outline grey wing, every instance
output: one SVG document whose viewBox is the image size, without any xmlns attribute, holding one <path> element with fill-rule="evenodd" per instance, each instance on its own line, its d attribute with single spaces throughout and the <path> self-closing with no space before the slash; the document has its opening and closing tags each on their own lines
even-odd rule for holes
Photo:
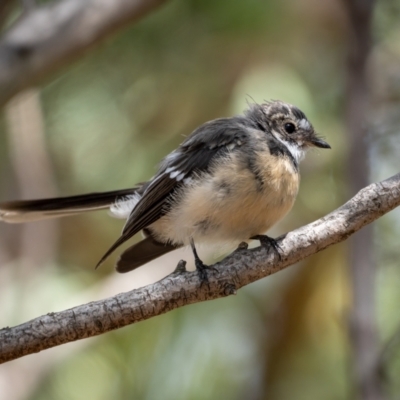
<svg viewBox="0 0 400 400">
<path fill-rule="evenodd" d="M 164 208 L 166 204 L 166 198 L 179 186 L 179 182 L 165 174 L 161 174 L 156 177 L 144 185 L 144 193 L 132 212 L 129 217 L 121 235 L 108 250 L 99 261 L 96 268 L 103 263 L 108 256 L 117 248 L 137 233 L 157 220 L 164 214 Z"/>
<path fill-rule="evenodd" d="M 199 127 L 173 152 L 166 157 L 161 164 L 159 170 L 153 179 L 143 185 L 140 193 L 141 197 L 129 217 L 123 230 L 122 234 L 104 255 L 96 266 L 98 266 L 118 247 L 137 233 L 150 225 L 167 213 L 170 196 L 183 185 L 195 174 L 207 171 L 216 159 L 232 150 L 234 146 L 240 146 L 246 142 L 248 135 L 248 128 L 245 124 L 244 119 L 239 117 L 234 118 L 220 119 L 209 122 Z"/>
</svg>

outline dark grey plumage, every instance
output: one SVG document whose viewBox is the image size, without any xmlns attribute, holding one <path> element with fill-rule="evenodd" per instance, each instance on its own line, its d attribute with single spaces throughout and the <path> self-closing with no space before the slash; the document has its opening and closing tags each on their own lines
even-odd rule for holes
<svg viewBox="0 0 400 400">
<path fill-rule="evenodd" d="M 223 198 L 228 206 L 236 198 L 232 211 L 240 210 L 240 195 L 244 196 L 242 204 L 252 204 L 248 199 L 254 188 L 254 205 L 263 210 L 262 200 L 264 195 L 267 204 L 273 204 L 274 196 L 289 196 L 280 201 L 279 211 L 267 208 L 271 214 L 263 226 L 267 228 L 290 208 L 297 192 L 298 164 L 306 148 L 313 146 L 329 148 L 328 144 L 318 137 L 303 112 L 296 107 L 278 101 L 263 104 L 251 104 L 242 116 L 218 119 L 205 123 L 193 131 L 178 148 L 169 154 L 161 163 L 158 171 L 152 179 L 131 189 L 54 199 L 0 203 L 0 218 L 7 222 L 20 222 L 56 216 L 70 215 L 79 212 L 110 207 L 112 212 L 122 214 L 128 209 L 127 221 L 121 235 L 99 261 L 98 266 L 118 247 L 140 231 L 145 230 L 146 238 L 122 252 L 116 267 L 119 272 L 126 272 L 174 249 L 190 242 L 194 250 L 194 238 L 221 231 L 223 222 L 214 220 L 217 214 L 193 218 L 192 225 L 185 227 L 190 237 L 182 236 L 179 226 L 170 227 L 176 223 L 177 210 L 187 213 L 186 199 L 202 185 L 206 188 L 215 187 L 215 192 L 210 192 L 209 213 L 213 214 L 213 200 L 216 208 L 221 207 Z M 282 189 L 269 181 L 275 173 L 282 174 L 284 181 Z M 257 218 L 246 221 L 251 210 L 245 210 L 243 224 L 253 224 L 257 230 Z M 239 186 L 233 172 L 236 168 L 241 173 L 241 182 Z M 253 236 L 262 233 L 244 229 L 242 235 L 249 233 Z M 249 187 L 242 194 L 238 188 Z M 234 238 L 241 236 L 227 230 Z M 196 213 L 196 203 L 192 208 Z M 294 179 L 292 186 L 290 179 Z"/>
</svg>

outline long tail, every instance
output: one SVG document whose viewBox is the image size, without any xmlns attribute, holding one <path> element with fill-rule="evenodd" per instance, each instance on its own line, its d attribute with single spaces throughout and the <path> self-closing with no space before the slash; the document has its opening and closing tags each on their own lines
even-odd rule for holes
<svg viewBox="0 0 400 400">
<path fill-rule="evenodd" d="M 35 200 L 15 201 L 0 203 L 0 221 L 11 223 L 19 223 L 35 221 L 45 219 L 72 215 L 84 212 L 109 208 L 118 198 L 134 194 L 138 187 L 133 188 L 99 193 L 93 193 L 81 195 L 65 197 Z"/>
</svg>

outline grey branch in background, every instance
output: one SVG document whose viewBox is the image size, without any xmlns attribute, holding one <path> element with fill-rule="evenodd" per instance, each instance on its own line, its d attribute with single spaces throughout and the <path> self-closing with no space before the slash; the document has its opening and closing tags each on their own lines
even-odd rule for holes
<svg viewBox="0 0 400 400">
<path fill-rule="evenodd" d="M 55 197 L 57 193 L 51 160 L 46 147 L 44 118 L 39 89 L 30 89 L 14 97 L 5 108 L 5 113 L 10 157 L 21 198 Z M 48 220 L 22 226 L 22 232 L 19 246 L 19 258 L 23 260 L 30 260 L 29 263 L 20 263 L 21 268 L 16 268 L 20 274 L 26 276 L 27 270 L 34 266 L 41 266 L 54 260 L 57 248 L 59 220 Z"/>
<path fill-rule="evenodd" d="M 199 286 L 199 280 L 196 272 L 177 271 L 157 283 L 103 300 L 83 305 L 67 310 L 42 316 L 15 327 L 0 329 L 0 362 L 5 362 L 62 344 L 97 335 L 162 314 L 182 306 L 235 294 L 238 289 L 248 284 L 277 272 L 305 258 L 347 238 L 360 229 L 396 207 L 400 205 L 400 173 L 384 181 L 370 185 L 362 190 L 341 207 L 317 221 L 289 233 L 280 238 L 280 258 L 273 252 L 261 247 L 253 249 L 240 248 L 220 262 L 214 265 L 215 269 L 209 271 L 209 285 Z"/>
<path fill-rule="evenodd" d="M 78 59 L 84 52 L 115 32 L 136 21 L 157 7 L 166 2 L 165 0 L 63 0 L 40 6 L 22 16 L 3 36 L 0 40 L 0 105 L 4 105 L 8 100 L 21 90 L 34 86 L 62 67 Z"/>
<path fill-rule="evenodd" d="M 376 318 L 376 296 L 375 292 L 376 278 L 376 265 L 372 227 L 371 226 L 354 236 L 350 242 L 350 267 L 353 298 L 353 306 L 350 315 L 350 339 L 352 347 L 354 371 L 357 395 L 358 399 L 369 400 L 382 400 L 384 396 L 379 362 L 380 346 Z M 346 5 L 349 24 L 349 52 L 347 70 L 346 109 L 346 121 L 350 150 L 348 160 L 349 186 L 352 193 L 367 185 L 370 180 L 369 155 L 369 143 L 367 139 L 369 107 L 369 95 L 367 73 L 367 65 L 372 46 L 372 35 L 371 31 L 375 0 L 349 0 L 343 3 Z"/>
</svg>

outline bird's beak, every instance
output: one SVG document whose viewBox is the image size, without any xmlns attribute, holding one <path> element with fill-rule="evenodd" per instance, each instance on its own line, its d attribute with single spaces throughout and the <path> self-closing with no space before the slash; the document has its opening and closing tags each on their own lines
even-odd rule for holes
<svg viewBox="0 0 400 400">
<path fill-rule="evenodd" d="M 331 149 L 331 146 L 325 141 L 319 138 L 314 138 L 310 141 L 311 143 L 311 144 L 317 147 L 322 148 Z"/>
</svg>

